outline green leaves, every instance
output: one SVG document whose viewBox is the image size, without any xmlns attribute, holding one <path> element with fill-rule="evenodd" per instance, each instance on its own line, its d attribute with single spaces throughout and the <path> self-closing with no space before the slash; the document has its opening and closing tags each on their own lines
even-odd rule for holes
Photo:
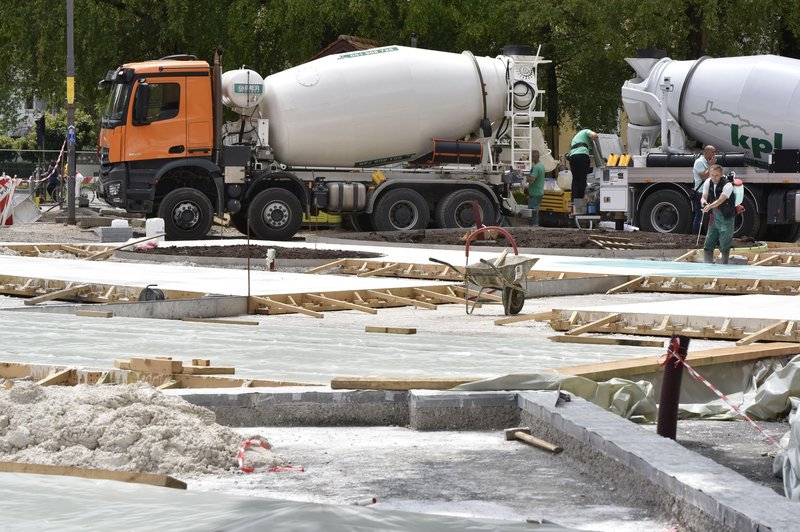
<svg viewBox="0 0 800 532">
<path fill-rule="evenodd" d="M 127 63 L 187 52 L 210 61 L 216 46 L 224 46 L 226 69 L 247 65 L 265 75 L 305 62 L 342 34 L 372 39 L 383 45 L 394 44 L 408 45 L 413 32 L 420 47 L 459 53 L 467 48 L 477 55 L 497 56 L 506 44 L 542 45 L 545 57 L 554 61 L 556 74 L 546 83 L 546 69 L 540 70 L 540 85 L 546 86 L 550 121 L 564 122 L 568 117 L 581 126 L 608 131 L 617 128 L 621 83 L 633 75 L 623 60 L 641 48 L 657 47 L 675 59 L 694 59 L 701 55 L 724 56 L 759 53 L 800 54 L 800 13 L 793 0 L 777 0 L 767 3 L 744 0 L 608 0 L 592 2 L 576 0 L 75 0 L 76 97 L 78 107 L 90 115 L 95 132 L 105 94 L 95 87 L 108 69 Z M 0 126 L 7 127 L 13 99 L 37 97 L 56 110 L 65 106 L 65 3 L 51 0 L 27 0 L 23 2 L 0 2 L 0 117 Z"/>
</svg>

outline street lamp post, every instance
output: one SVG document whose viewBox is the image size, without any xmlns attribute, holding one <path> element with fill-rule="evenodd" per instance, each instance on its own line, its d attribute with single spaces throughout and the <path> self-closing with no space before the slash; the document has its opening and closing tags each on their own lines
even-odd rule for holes
<svg viewBox="0 0 800 532">
<path fill-rule="evenodd" d="M 67 62 L 66 66 L 67 110 L 67 159 L 68 163 L 67 184 L 67 224 L 76 225 L 75 200 L 75 190 L 76 158 L 75 153 L 76 145 L 76 131 L 74 123 L 75 113 L 75 89 L 74 44 L 73 40 L 74 32 L 74 0 L 67 0 Z"/>
</svg>

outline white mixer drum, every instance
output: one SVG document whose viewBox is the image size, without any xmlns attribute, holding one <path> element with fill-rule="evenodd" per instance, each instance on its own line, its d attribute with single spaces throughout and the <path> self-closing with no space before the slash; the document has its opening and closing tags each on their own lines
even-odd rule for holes
<svg viewBox="0 0 800 532">
<path fill-rule="evenodd" d="M 715 146 L 719 152 L 744 152 L 747 158 L 762 163 L 768 163 L 770 153 L 777 149 L 800 147 L 800 60 L 770 55 L 724 58 L 705 58 L 695 61 L 676 61 L 666 58 L 657 62 L 644 80 L 639 83 L 628 81 L 625 85 L 647 91 L 661 98 L 659 83 L 668 76 L 675 89 L 668 98 L 668 108 L 689 136 Z M 626 101 L 625 105 L 632 123 L 639 125 L 659 124 L 659 117 L 644 105 Z"/>
<path fill-rule="evenodd" d="M 260 106 L 261 117 L 269 119 L 269 140 L 279 162 L 292 166 L 323 166 L 364 167 L 412 159 L 431 152 L 433 138 L 457 139 L 478 130 L 484 113 L 481 81 L 472 56 L 398 46 L 380 48 L 325 57 L 267 77 L 264 82 L 265 96 Z M 506 98 L 505 64 L 502 59 L 477 57 L 486 93 L 487 116 L 496 127 L 503 115 Z"/>
</svg>

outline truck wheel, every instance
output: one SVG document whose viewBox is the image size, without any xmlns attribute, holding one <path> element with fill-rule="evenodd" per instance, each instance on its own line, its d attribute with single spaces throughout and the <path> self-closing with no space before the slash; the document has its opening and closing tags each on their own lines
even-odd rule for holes
<svg viewBox="0 0 800 532">
<path fill-rule="evenodd" d="M 248 216 L 250 224 L 251 236 L 265 240 L 288 240 L 294 236 L 302 223 L 303 211 L 299 199 L 289 191 L 279 188 L 268 188 L 255 196 L 248 210 Z"/>
<path fill-rule="evenodd" d="M 248 235 L 248 219 L 246 214 L 243 210 L 231 216 L 231 223 L 238 231 L 244 235 Z"/>
<path fill-rule="evenodd" d="M 766 240 L 778 242 L 796 242 L 800 233 L 800 224 L 796 223 L 792 224 L 773 225 L 768 226 L 765 235 Z"/>
<path fill-rule="evenodd" d="M 385 193 L 379 198 L 372 215 L 372 223 L 377 231 L 391 231 L 425 229 L 429 222 L 430 217 L 427 203 L 420 193 L 407 188 L 398 188 Z"/>
<path fill-rule="evenodd" d="M 164 219 L 166 236 L 167 240 L 190 240 L 204 238 L 211 228 L 213 220 L 213 208 L 211 202 L 207 196 L 198 190 L 192 188 L 184 187 L 169 192 L 160 203 L 157 216 Z"/>
<path fill-rule="evenodd" d="M 762 219 L 761 214 L 757 212 L 755 202 L 745 193 L 742 203 L 746 209 L 743 213 L 736 216 L 734 224 L 734 237 L 739 238 L 746 236 L 750 236 L 756 238 L 760 231 Z"/>
<path fill-rule="evenodd" d="M 659 190 L 650 195 L 643 201 L 639 217 L 641 229 L 645 231 L 664 233 L 687 233 L 691 232 L 692 216 L 691 204 L 688 197 L 684 194 L 675 190 Z"/>
<path fill-rule="evenodd" d="M 359 232 L 368 232 L 373 230 L 372 222 L 369 215 L 365 213 L 361 213 L 359 214 L 354 214 L 347 216 L 347 223 L 354 231 Z"/>
<path fill-rule="evenodd" d="M 495 210 L 490 200 L 483 194 L 477 190 L 465 189 L 451 192 L 440 201 L 436 209 L 436 223 L 439 228 L 462 228 L 466 229 L 476 226 L 472 204 L 476 200 L 481 213 L 481 218 L 484 225 L 493 225 L 495 218 Z"/>
</svg>

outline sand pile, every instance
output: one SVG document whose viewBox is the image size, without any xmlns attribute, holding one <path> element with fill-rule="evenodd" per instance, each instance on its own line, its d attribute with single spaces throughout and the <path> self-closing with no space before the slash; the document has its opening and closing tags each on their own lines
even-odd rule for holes
<svg viewBox="0 0 800 532">
<path fill-rule="evenodd" d="M 237 468 L 236 454 L 243 437 L 230 429 L 215 423 L 215 416 L 209 410 L 189 403 L 178 397 L 164 395 L 150 385 L 138 384 L 111 386 L 42 387 L 32 382 L 17 382 L 10 390 L 0 389 L 0 460 L 20 462 L 166 474 L 215 473 Z M 279 456 L 272 454 L 271 461 L 280 462 Z"/>
</svg>

